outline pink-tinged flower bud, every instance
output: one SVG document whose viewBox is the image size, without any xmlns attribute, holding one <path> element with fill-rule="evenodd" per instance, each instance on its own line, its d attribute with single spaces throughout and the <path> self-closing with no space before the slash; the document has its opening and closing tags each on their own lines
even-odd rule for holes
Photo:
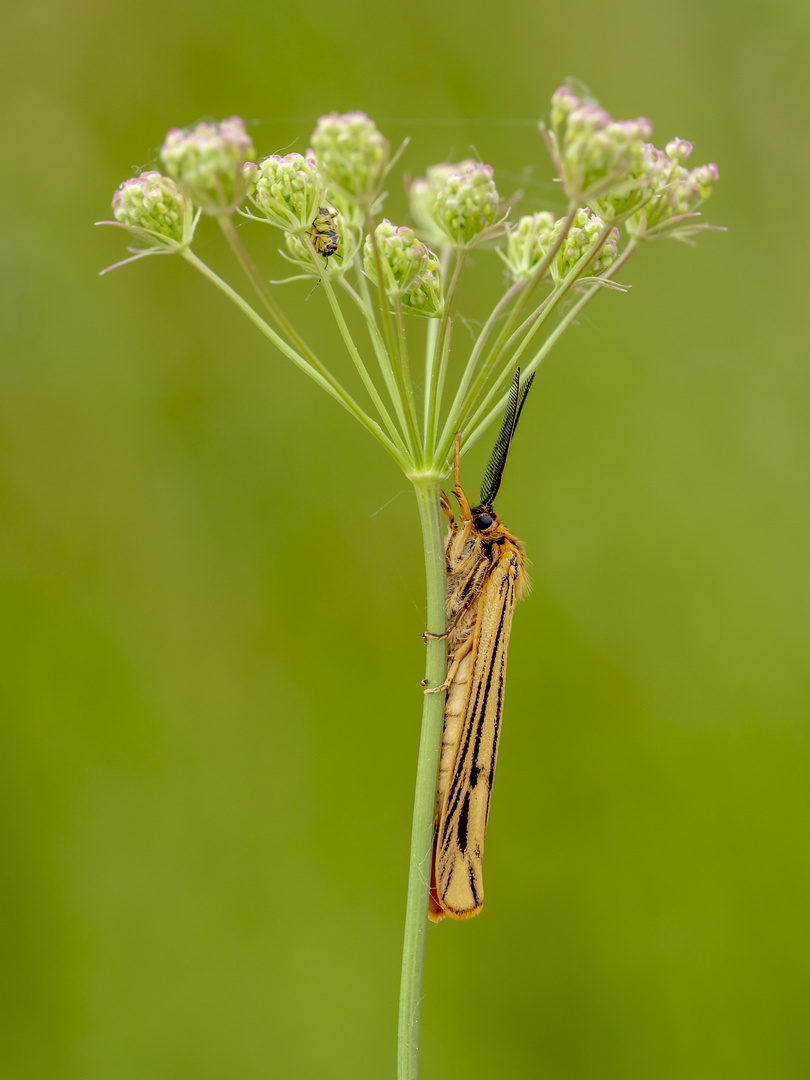
<svg viewBox="0 0 810 1080">
<path fill-rule="evenodd" d="M 434 318 L 440 316 L 444 309 L 444 299 L 439 260 L 432 252 L 428 251 L 428 258 L 426 263 L 410 291 L 403 296 L 402 300 L 403 312 L 429 318 Z"/>
<path fill-rule="evenodd" d="M 465 159 L 458 163 L 441 163 L 427 168 L 425 177 L 416 179 L 411 183 L 408 193 L 411 213 L 416 223 L 418 232 L 429 245 L 440 247 L 448 244 L 448 236 L 438 222 L 435 214 L 437 196 L 451 175 L 463 173 L 477 164 L 473 159 Z"/>
<path fill-rule="evenodd" d="M 172 129 L 168 133 L 160 153 L 161 160 L 170 176 L 180 183 L 195 203 L 210 215 L 230 214 L 242 203 L 245 193 L 244 164 L 255 156 L 255 150 L 240 118 L 234 117 L 217 124 L 201 123 L 189 130 Z"/>
<path fill-rule="evenodd" d="M 550 212 L 544 211 L 522 217 L 513 225 L 507 225 L 505 250 L 498 249 L 499 254 L 505 263 L 512 278 L 516 281 L 524 281 L 533 277 L 549 250 L 554 237 L 555 216 Z"/>
<path fill-rule="evenodd" d="M 283 157 L 276 155 L 266 158 L 258 165 L 250 162 L 245 165 L 244 173 L 248 199 L 270 223 L 284 230 L 296 232 L 307 231 L 326 200 L 326 187 L 317 169 L 314 159 L 307 159 L 296 152 Z"/>
<path fill-rule="evenodd" d="M 477 164 L 462 172 L 449 175 L 437 196 L 434 212 L 436 220 L 448 238 L 458 247 L 464 247 L 495 222 L 500 200 L 493 178 L 492 166 Z"/>
<path fill-rule="evenodd" d="M 112 205 L 116 221 L 132 230 L 138 230 L 157 238 L 164 238 L 178 245 L 185 243 L 185 228 L 187 216 L 187 202 L 183 193 L 173 181 L 152 170 L 123 182 L 113 196 Z"/>
<path fill-rule="evenodd" d="M 175 182 L 155 171 L 148 171 L 123 182 L 113 196 L 112 205 L 115 220 L 96 223 L 122 228 L 139 241 L 142 246 L 128 249 L 132 257 L 107 268 L 103 273 L 148 255 L 178 253 L 189 247 L 192 241 L 199 213 L 194 211 L 190 201 Z"/>
<path fill-rule="evenodd" d="M 551 112 L 550 116 L 552 127 L 556 129 L 562 125 L 570 113 L 581 104 L 581 100 L 567 86 L 561 86 L 553 94 L 551 100 Z"/>
<path fill-rule="evenodd" d="M 401 303 L 403 311 L 428 317 L 440 314 L 443 306 L 440 269 L 438 259 L 416 236 L 412 229 L 403 226 L 397 227 L 385 219 L 376 227 L 374 235 L 383 277 L 383 286 L 386 294 L 391 301 Z M 363 268 L 366 276 L 376 284 L 378 283 L 378 266 L 371 237 L 366 237 L 364 248 Z"/>
<path fill-rule="evenodd" d="M 378 193 L 389 158 L 389 144 L 365 113 L 356 110 L 342 115 L 335 113 L 320 117 L 311 138 L 311 143 L 318 167 L 329 184 L 335 186 L 343 196 L 357 199 L 374 198 Z"/>
<path fill-rule="evenodd" d="M 665 151 L 669 158 L 673 161 L 682 164 L 687 160 L 691 153 L 693 148 L 692 144 L 685 140 L 675 138 L 666 144 Z"/>
<path fill-rule="evenodd" d="M 650 145 L 645 147 L 650 177 L 646 200 L 627 222 L 628 232 L 639 239 L 654 239 L 665 235 L 687 240 L 697 232 L 704 230 L 709 226 L 695 224 L 691 219 L 698 216 L 698 207 L 710 194 L 719 174 L 716 164 L 700 166 L 690 171 L 683 164 L 693 148 L 686 140 L 676 139 L 668 143 L 666 153 Z"/>
<path fill-rule="evenodd" d="M 552 263 L 551 272 L 555 283 L 559 284 L 591 250 L 595 249 L 604 228 L 603 222 L 586 207 L 578 211 L 560 249 Z M 616 258 L 619 234 L 619 229 L 614 226 L 595 255 L 581 271 L 579 276 L 596 277 L 610 267 Z M 565 227 L 566 219 L 559 219 L 552 232 L 551 243 L 555 239 L 561 230 Z"/>
<path fill-rule="evenodd" d="M 713 184 L 719 179 L 719 171 L 716 163 L 712 163 L 693 169 L 690 174 L 690 181 L 692 188 L 702 201 L 710 196 Z"/>
<path fill-rule="evenodd" d="M 641 201 L 648 180 L 643 149 L 652 132 L 652 123 L 646 118 L 615 122 L 606 110 L 591 102 L 583 102 L 565 88 L 560 88 L 552 98 L 550 132 L 541 124 L 541 130 L 547 143 L 566 194 L 570 200 L 591 205 L 606 219 L 615 219 L 632 211 Z"/>
<path fill-rule="evenodd" d="M 383 284 L 387 294 L 394 296 L 400 296 L 409 290 L 424 267 L 429 253 L 427 248 L 416 236 L 412 229 L 404 226 L 398 228 L 385 218 L 376 228 L 374 234 L 383 274 Z M 366 236 L 363 263 L 365 273 L 375 284 L 378 282 L 377 263 L 371 236 Z"/>
</svg>

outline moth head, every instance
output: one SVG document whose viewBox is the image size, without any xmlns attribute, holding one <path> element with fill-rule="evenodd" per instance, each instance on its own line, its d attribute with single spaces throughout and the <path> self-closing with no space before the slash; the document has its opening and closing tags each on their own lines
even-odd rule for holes
<svg viewBox="0 0 810 1080">
<path fill-rule="evenodd" d="M 485 533 L 498 527 L 500 523 L 499 519 L 491 504 L 483 504 L 471 509 L 471 518 L 473 526 L 477 532 Z"/>
</svg>

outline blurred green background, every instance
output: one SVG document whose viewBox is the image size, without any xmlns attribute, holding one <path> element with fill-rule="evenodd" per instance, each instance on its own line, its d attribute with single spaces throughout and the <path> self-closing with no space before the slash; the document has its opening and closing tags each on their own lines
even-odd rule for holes
<svg viewBox="0 0 810 1080">
<path fill-rule="evenodd" d="M 522 186 L 529 209 L 552 206 L 551 170 L 534 124 L 566 75 L 583 78 L 615 117 L 652 116 L 658 145 L 677 135 L 695 142 L 694 163 L 718 161 L 721 179 L 705 217 L 730 231 L 701 237 L 697 249 L 662 242 L 634 258 L 620 277 L 632 291 L 600 296 L 541 369 L 512 457 L 498 509 L 529 548 L 535 589 L 516 614 L 482 917 L 429 931 L 422 1036 L 423 1077 L 569 1080 L 790 1080 L 810 1074 L 808 803 L 810 449 L 807 338 L 810 10 L 800 2 L 572 4 L 449 2 L 219 5 L 181 2 L 155 9 L 42 4 L 7 12 L 4 72 L 7 144 L 3 173 L 0 552 L 4 834 L 2 1075 L 17 1080 L 233 1080 L 393 1077 L 396 1003 L 423 655 L 423 566 L 414 500 L 404 479 L 359 426 L 269 348 L 242 316 L 178 259 L 149 259 L 100 279 L 97 271 L 124 256 L 122 233 L 96 229 L 119 182 L 152 163 L 168 127 L 238 114 L 246 118 L 260 154 L 304 148 L 319 113 L 362 108 L 394 144 L 411 135 L 405 171 L 472 153 L 493 164 L 503 194 Z M 319 351 L 347 367 L 322 296 L 291 285 L 283 296 Z M 476 257 L 461 313 L 476 321 L 502 279 L 495 256 Z M 253 246 L 268 275 L 279 275 L 274 238 L 255 230 Z M 200 255 L 227 267 L 224 247 L 210 224 L 201 231 Z M 402 221 L 406 203 L 396 180 L 386 212 Z M 474 488 L 487 446 L 466 465 Z"/>
</svg>

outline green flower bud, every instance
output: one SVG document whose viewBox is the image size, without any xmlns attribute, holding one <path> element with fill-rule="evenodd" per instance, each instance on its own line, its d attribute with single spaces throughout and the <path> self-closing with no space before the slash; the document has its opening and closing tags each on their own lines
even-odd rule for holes
<svg viewBox="0 0 810 1080">
<path fill-rule="evenodd" d="M 112 204 L 115 220 L 133 233 L 146 234 L 165 246 L 181 246 L 188 242 L 187 229 L 190 216 L 188 202 L 177 184 L 154 170 L 123 182 L 113 196 Z M 164 240 L 171 241 L 170 245 L 162 244 Z"/>
<path fill-rule="evenodd" d="M 429 251 L 409 227 L 397 227 L 385 218 L 375 229 L 375 237 L 384 279 L 383 283 L 386 293 L 393 297 L 400 297 L 411 289 L 426 263 Z M 366 276 L 376 284 L 378 283 L 377 266 L 371 237 L 367 235 L 364 246 L 363 268 Z"/>
<path fill-rule="evenodd" d="M 448 244 L 448 237 L 438 222 L 435 215 L 437 196 L 451 175 L 462 173 L 476 165 L 474 159 L 465 159 L 457 164 L 443 163 L 428 167 L 425 178 L 418 178 L 411 183 L 408 193 L 411 213 L 415 221 L 419 232 L 427 243 L 438 247 Z"/>
<path fill-rule="evenodd" d="M 193 200 L 209 215 L 231 214 L 243 202 L 245 191 L 244 164 L 255 155 L 255 150 L 240 118 L 234 117 L 217 124 L 202 123 L 190 130 L 171 129 L 168 133 L 160 153 L 160 158 L 170 176 L 181 184 Z"/>
<path fill-rule="evenodd" d="M 550 116 L 552 128 L 556 131 L 563 126 L 569 114 L 583 103 L 567 86 L 560 86 L 551 97 L 551 112 Z"/>
<path fill-rule="evenodd" d="M 560 284 L 583 257 L 594 247 L 603 231 L 604 225 L 600 218 L 587 208 L 578 210 L 564 241 L 551 266 L 552 276 L 556 284 Z M 602 273 L 613 264 L 616 258 L 619 234 L 618 228 L 613 227 L 598 254 L 581 273 L 589 277 L 595 277 Z M 558 219 L 551 232 L 550 243 L 553 244 L 565 226 L 566 219 Z"/>
<path fill-rule="evenodd" d="M 555 219 L 551 212 L 545 211 L 522 217 L 515 225 L 507 225 L 506 240 L 506 251 L 498 251 L 505 262 L 510 274 L 515 281 L 525 281 L 532 277 L 553 243 Z"/>
<path fill-rule="evenodd" d="M 389 144 L 366 114 L 358 111 L 341 115 L 336 113 L 320 117 L 311 140 L 318 166 L 329 183 L 334 185 L 347 195 L 362 200 L 373 198 L 377 195 L 389 158 Z"/>
<path fill-rule="evenodd" d="M 123 182 L 113 196 L 112 205 L 115 220 L 96 223 L 122 228 L 140 241 L 144 247 L 129 249 L 131 257 L 107 268 L 104 273 L 148 255 L 180 252 L 191 244 L 200 211 L 195 212 L 188 198 L 175 182 L 155 171 L 149 171 Z"/>
<path fill-rule="evenodd" d="M 628 121 L 615 122 L 605 110 L 590 102 L 583 102 L 563 86 L 552 96 L 551 117 L 552 131 L 545 135 L 566 194 L 570 199 L 595 204 L 605 218 L 615 218 L 634 209 L 642 197 L 649 179 L 643 146 L 652 133 L 652 124 L 646 117 Z"/>
<path fill-rule="evenodd" d="M 432 252 L 428 251 L 428 259 L 423 269 L 416 280 L 415 286 L 403 296 L 402 301 L 403 312 L 430 318 L 437 317 L 442 314 L 444 307 L 444 301 L 439 260 Z"/>
<path fill-rule="evenodd" d="M 687 239 L 696 232 L 709 227 L 704 225 L 685 224 L 685 220 L 697 216 L 697 208 L 710 195 L 719 175 L 717 166 L 713 163 L 688 170 L 684 163 L 691 153 L 692 147 L 686 140 L 676 139 L 667 144 L 666 153 L 649 144 L 645 149 L 649 163 L 650 180 L 647 201 L 627 222 L 628 233 L 638 238 L 654 239 L 663 236 L 673 236 L 680 239 Z"/>
<path fill-rule="evenodd" d="M 446 235 L 458 247 L 465 247 L 495 222 L 500 199 L 495 185 L 491 165 L 475 164 L 461 173 L 450 174 L 437 196 L 434 211 L 436 220 Z"/>
<path fill-rule="evenodd" d="M 249 201 L 276 227 L 290 231 L 307 231 L 326 200 L 326 188 L 313 159 L 306 160 L 301 154 L 293 153 L 283 157 L 276 155 L 266 158 L 257 165 L 249 162 L 244 167 L 244 176 Z"/>
<path fill-rule="evenodd" d="M 429 317 L 442 311 L 441 278 L 438 259 L 415 235 L 409 227 L 395 227 L 387 220 L 383 220 L 374 231 L 383 275 L 383 286 L 389 300 L 401 302 L 404 311 Z M 378 284 L 377 263 L 371 237 L 367 237 L 365 242 L 363 264 L 365 274 L 373 283 Z"/>
</svg>

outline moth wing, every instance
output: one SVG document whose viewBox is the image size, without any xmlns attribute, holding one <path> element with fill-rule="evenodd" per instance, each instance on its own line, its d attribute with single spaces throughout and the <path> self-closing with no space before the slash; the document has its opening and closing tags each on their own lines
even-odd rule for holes
<svg viewBox="0 0 810 1080">
<path fill-rule="evenodd" d="M 481 910 L 483 903 L 482 859 L 491 792 L 496 762 L 503 703 L 507 651 L 517 591 L 517 582 L 523 567 L 522 552 L 510 544 L 493 568 L 481 591 L 473 648 L 472 668 L 450 779 L 439 814 L 434 868 L 436 897 L 444 913 L 456 919 L 471 918 Z"/>
</svg>

